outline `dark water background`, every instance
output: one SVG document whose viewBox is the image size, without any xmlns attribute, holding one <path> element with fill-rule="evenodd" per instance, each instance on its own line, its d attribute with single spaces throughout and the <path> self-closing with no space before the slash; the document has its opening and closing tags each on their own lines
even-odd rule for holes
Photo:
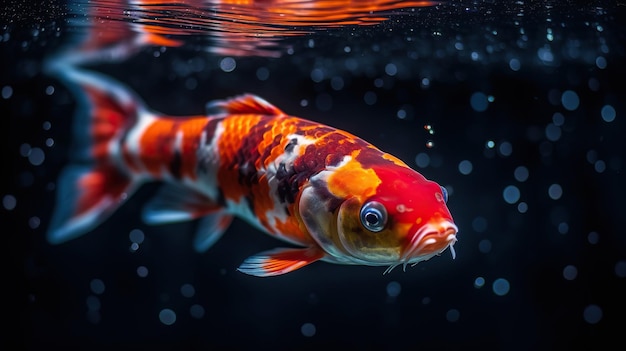
<svg viewBox="0 0 626 351">
<path fill-rule="evenodd" d="M 248 92 L 258 94 L 286 112 L 350 131 L 400 158 L 450 190 L 449 206 L 459 230 L 455 261 L 448 252 L 411 268 L 383 275 L 384 267 L 343 266 L 319 262 L 284 276 L 262 279 L 241 274 L 234 270 L 247 256 L 284 244 L 237 220 L 218 243 L 203 255 L 192 251 L 193 223 L 151 227 L 138 220 L 141 205 L 155 189 L 148 185 L 94 232 L 55 247 L 46 242 L 45 233 L 54 204 L 55 184 L 59 172 L 69 161 L 75 100 L 65 85 L 42 70 L 43 61 L 72 42 L 85 29 L 74 21 L 91 20 L 77 7 L 58 1 L 44 3 L 15 1 L 0 11 L 2 170 L 0 217 L 10 280 L 4 280 L 3 290 L 12 296 L 3 302 L 19 313 L 3 318 L 12 328 L 2 330 L 2 340 L 26 349 L 109 349 L 126 346 L 160 349 L 387 349 L 462 349 L 513 350 L 570 348 L 597 349 L 618 341 L 626 321 L 625 142 L 626 120 L 626 5 L 618 1 L 484 1 L 452 1 L 436 6 L 397 11 L 388 20 L 372 26 L 346 25 L 283 38 L 271 48 L 278 55 L 222 54 L 207 49 L 216 39 L 201 33 L 184 37 L 185 46 L 167 48 L 147 46 L 121 60 L 88 63 L 84 66 L 108 74 L 133 88 L 155 110 L 178 115 L 203 113 L 207 101 Z M 140 230 L 144 237 L 137 250 L 131 246 Z"/>
</svg>

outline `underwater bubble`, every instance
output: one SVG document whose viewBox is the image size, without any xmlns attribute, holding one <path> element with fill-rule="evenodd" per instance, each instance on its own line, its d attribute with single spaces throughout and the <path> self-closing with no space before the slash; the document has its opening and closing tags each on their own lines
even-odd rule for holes
<svg viewBox="0 0 626 351">
<path fill-rule="evenodd" d="M 398 70 L 395 64 L 391 63 L 390 63 L 385 66 L 385 73 L 390 76 L 394 76 L 397 74 Z"/>
<path fill-rule="evenodd" d="M 131 252 L 135 252 L 135 251 L 139 250 L 139 244 L 133 242 L 132 244 L 131 242 L 130 250 Z"/>
<path fill-rule="evenodd" d="M 562 189 L 560 185 L 558 184 L 551 184 L 548 190 L 548 194 L 551 199 L 556 200 L 560 199 L 562 195 Z"/>
<path fill-rule="evenodd" d="M 330 83 L 333 90 L 338 91 L 344 88 L 344 81 L 342 77 L 338 76 L 334 76 L 333 78 L 332 76 Z"/>
<path fill-rule="evenodd" d="M 599 306 L 594 304 L 591 304 L 585 308 L 583 312 L 583 317 L 586 322 L 590 324 L 597 324 L 602 318 L 603 314 L 602 310 Z"/>
<path fill-rule="evenodd" d="M 475 218 L 474 218 L 472 222 L 472 226 L 473 230 L 480 233 L 486 231 L 488 225 L 487 220 L 485 217 L 479 216 Z"/>
<path fill-rule="evenodd" d="M 551 123 L 546 126 L 545 131 L 546 138 L 551 141 L 557 141 L 561 136 L 561 128 Z"/>
<path fill-rule="evenodd" d="M 433 129 L 432 125 L 428 124 L 426 124 L 425 126 L 424 124 L 424 128 L 430 135 L 434 135 L 435 133 L 434 129 Z"/>
<path fill-rule="evenodd" d="M 13 93 L 13 88 L 10 86 L 4 86 L 1 91 L 1 95 L 3 99 L 10 99 Z"/>
<path fill-rule="evenodd" d="M 528 168 L 527 168 L 524 166 L 518 166 L 514 171 L 514 178 L 519 182 L 524 182 L 528 179 L 529 175 L 529 173 Z"/>
<path fill-rule="evenodd" d="M 401 291 L 401 286 L 398 282 L 394 281 L 387 283 L 386 291 L 388 296 L 391 297 L 398 297 Z"/>
<path fill-rule="evenodd" d="M 374 86 L 378 88 L 382 88 L 384 86 L 384 82 L 383 79 L 379 78 L 378 78 L 374 80 Z"/>
<path fill-rule="evenodd" d="M 474 287 L 476 288 L 480 288 L 484 286 L 485 284 L 485 279 L 482 277 L 477 277 L 474 281 Z"/>
<path fill-rule="evenodd" d="M 308 102 L 309 104 L 308 100 L 304 99 L 303 98 L 300 102 L 300 106 L 304 107 L 308 106 Z"/>
<path fill-rule="evenodd" d="M 142 278 L 144 278 L 148 276 L 148 271 L 147 267 L 143 266 L 139 266 L 136 271 L 138 276 Z"/>
<path fill-rule="evenodd" d="M 29 219 L 28 224 L 31 229 L 35 229 L 38 228 L 41 222 L 39 217 L 35 216 L 34 216 L 30 218 Z"/>
<path fill-rule="evenodd" d="M 316 83 L 317 83 L 321 82 L 324 78 L 324 73 L 322 69 L 318 68 L 315 68 L 311 71 L 310 75 L 311 79 L 312 80 Z"/>
<path fill-rule="evenodd" d="M 520 198 L 520 191 L 517 187 L 513 185 L 508 185 L 503 191 L 503 197 L 505 201 L 506 202 L 510 204 L 515 204 Z"/>
<path fill-rule="evenodd" d="M 31 164 L 35 166 L 41 165 L 44 161 L 45 159 L 45 154 L 44 152 L 41 148 L 35 147 L 30 150 L 30 151 L 28 155 L 28 159 Z"/>
<path fill-rule="evenodd" d="M 563 277 L 567 280 L 574 280 L 577 276 L 578 272 L 576 267 L 572 265 L 568 265 L 564 267 L 563 272 Z"/>
<path fill-rule="evenodd" d="M 47 138 L 45 142 L 45 145 L 48 147 L 52 147 L 54 144 L 54 139 L 50 138 Z"/>
<path fill-rule="evenodd" d="M 464 160 L 460 162 L 458 166 L 459 172 L 464 175 L 469 175 L 472 171 L 473 167 L 472 163 L 468 160 Z"/>
<path fill-rule="evenodd" d="M 594 164 L 596 162 L 597 158 L 597 152 L 594 150 L 589 150 L 586 154 L 586 159 L 590 164 Z"/>
<path fill-rule="evenodd" d="M 190 306 L 190 314 L 193 318 L 200 319 L 205 315 L 205 311 L 204 307 L 198 304 L 192 304 L 194 305 Z"/>
<path fill-rule="evenodd" d="M 564 91 L 561 97 L 561 102 L 564 108 L 570 111 L 573 111 L 577 109 L 579 105 L 579 98 L 575 91 L 569 90 L 566 91 Z"/>
<path fill-rule="evenodd" d="M 190 284 L 183 284 L 180 289 L 181 295 L 187 298 L 193 297 L 195 294 L 195 288 Z"/>
<path fill-rule="evenodd" d="M 420 84 L 422 88 L 426 88 L 430 86 L 430 80 L 427 78 L 423 78 L 420 82 Z"/>
<path fill-rule="evenodd" d="M 143 232 L 139 229 L 134 229 L 130 231 L 129 236 L 130 241 L 134 243 L 139 244 L 143 243 L 145 236 Z"/>
<path fill-rule="evenodd" d="M 511 70 L 515 71 L 519 71 L 520 67 L 521 69 L 521 64 L 519 60 L 515 58 L 514 58 L 509 61 L 509 66 Z"/>
<path fill-rule="evenodd" d="M 547 63 L 551 63 L 554 59 L 554 56 L 549 46 L 547 46 L 538 49 L 537 54 L 538 58 L 543 61 Z"/>
<path fill-rule="evenodd" d="M 50 96 L 54 94 L 55 90 L 54 86 L 50 85 L 51 86 L 47 86 L 45 90 L 45 94 Z"/>
<path fill-rule="evenodd" d="M 268 68 L 264 67 L 261 67 L 256 70 L 256 76 L 258 80 L 263 81 L 267 80 L 269 78 L 270 74 L 270 72 Z"/>
<path fill-rule="evenodd" d="M 8 194 L 4 196 L 2 200 L 3 207 L 7 210 L 12 210 L 16 207 L 16 203 L 17 201 L 15 197 L 15 196 Z"/>
<path fill-rule="evenodd" d="M 626 261 L 618 261 L 615 266 L 614 270 L 616 275 L 621 278 L 625 278 L 626 276 Z"/>
<path fill-rule="evenodd" d="M 429 149 L 434 147 L 434 142 L 431 140 L 430 140 L 426 142 L 425 146 L 428 148 L 429 148 Z"/>
<path fill-rule="evenodd" d="M 493 149 L 495 146 L 495 142 L 490 140 L 486 142 L 486 147 L 489 149 Z"/>
<path fill-rule="evenodd" d="M 428 154 L 424 153 L 418 153 L 418 154 L 415 159 L 415 161 L 418 167 L 423 168 L 429 167 L 428 166 L 430 162 L 430 157 Z"/>
<path fill-rule="evenodd" d="M 397 111 L 396 116 L 400 119 L 405 119 L 406 117 L 406 111 L 403 109 L 401 109 Z"/>
<path fill-rule="evenodd" d="M 446 319 L 450 322 L 456 322 L 459 320 L 460 316 L 460 312 L 456 309 L 451 309 L 447 311 L 446 315 Z"/>
<path fill-rule="evenodd" d="M 24 157 L 28 157 L 31 151 L 31 147 L 29 144 L 25 143 L 21 144 L 19 149 L 20 155 Z"/>
<path fill-rule="evenodd" d="M 480 241 L 478 245 L 479 252 L 485 254 L 490 252 L 492 248 L 492 244 L 490 240 L 486 239 L 484 239 Z"/>
<path fill-rule="evenodd" d="M 314 336 L 316 332 L 316 328 L 314 324 L 310 323 L 304 323 L 301 327 L 301 333 L 306 337 L 310 337 Z"/>
<path fill-rule="evenodd" d="M 87 297 L 86 302 L 87 307 L 89 310 L 96 311 L 100 309 L 101 308 L 101 304 L 100 300 L 97 296 L 91 295 Z"/>
<path fill-rule="evenodd" d="M 505 141 L 501 143 L 500 144 L 498 150 L 499 154 L 502 156 L 506 157 L 511 155 L 513 150 L 512 144 L 509 142 Z"/>
<path fill-rule="evenodd" d="M 606 122 L 613 122 L 616 116 L 616 112 L 612 105 L 606 105 L 602 107 L 601 112 L 602 119 Z"/>
<path fill-rule="evenodd" d="M 470 99 L 470 104 L 473 109 L 478 112 L 482 112 L 486 110 L 488 106 L 487 96 L 484 93 L 480 92 L 475 92 L 477 93 L 473 93 Z"/>
<path fill-rule="evenodd" d="M 600 84 L 598 80 L 598 79 L 591 77 L 588 81 L 588 86 L 590 90 L 594 91 L 598 91 L 600 88 Z"/>
<path fill-rule="evenodd" d="M 599 241 L 599 235 L 597 232 L 593 231 L 587 235 L 587 239 L 590 244 L 597 244 Z"/>
<path fill-rule="evenodd" d="M 528 205 L 524 202 L 520 202 L 517 207 L 518 211 L 521 213 L 526 213 L 528 210 Z"/>
<path fill-rule="evenodd" d="M 356 59 L 352 58 L 347 58 L 344 63 L 345 68 L 346 68 L 351 71 L 353 71 L 357 70 L 359 66 L 359 62 Z"/>
<path fill-rule="evenodd" d="M 372 92 L 373 91 L 369 91 L 365 93 L 363 98 L 365 103 L 368 105 L 374 105 L 377 101 L 377 97 L 376 93 Z"/>
<path fill-rule="evenodd" d="M 559 223 L 557 228 L 560 234 L 567 234 L 567 233 L 569 230 L 569 226 L 566 222 L 562 222 L 560 223 Z"/>
<path fill-rule="evenodd" d="M 554 113 L 552 118 L 554 126 L 561 126 L 564 124 L 565 120 L 565 118 L 563 114 L 559 112 L 555 112 L 557 113 Z"/>
<path fill-rule="evenodd" d="M 163 324 L 167 325 L 171 325 L 175 323 L 176 319 L 176 313 L 172 310 L 167 308 L 162 310 L 159 313 L 159 319 Z"/>
<path fill-rule="evenodd" d="M 104 293 L 105 289 L 105 285 L 103 281 L 99 279 L 95 278 L 96 279 L 92 279 L 90 283 L 90 288 L 93 293 L 98 295 Z"/>
<path fill-rule="evenodd" d="M 235 70 L 236 66 L 236 62 L 234 58 L 230 57 L 226 57 L 221 60 L 219 64 L 222 71 L 227 72 L 231 72 Z"/>
<path fill-rule="evenodd" d="M 495 294 L 499 296 L 503 296 L 509 293 L 510 287 L 509 281 L 503 278 L 499 278 L 494 281 L 492 285 L 492 289 Z"/>
<path fill-rule="evenodd" d="M 597 67 L 601 69 L 605 69 L 607 67 L 607 63 L 606 59 L 602 56 L 598 56 L 595 61 Z"/>
</svg>

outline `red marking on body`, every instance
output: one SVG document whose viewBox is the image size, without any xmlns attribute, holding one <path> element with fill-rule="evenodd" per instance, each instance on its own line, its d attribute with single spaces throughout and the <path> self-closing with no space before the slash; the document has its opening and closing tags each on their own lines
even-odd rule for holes
<svg viewBox="0 0 626 351">
<path fill-rule="evenodd" d="M 157 178 L 161 177 L 164 170 L 169 170 L 175 156 L 175 152 L 179 153 L 177 157 L 180 157 L 181 165 L 181 175 L 184 175 L 192 179 L 196 179 L 195 169 L 197 165 L 196 154 L 202 129 L 207 124 L 207 117 L 189 117 L 185 118 L 167 117 L 163 117 L 156 120 L 146 128 L 140 138 L 139 145 L 139 157 L 145 169 L 153 176 Z M 182 132 L 182 139 L 180 143 L 180 149 L 178 149 L 176 144 L 179 132 Z"/>
</svg>

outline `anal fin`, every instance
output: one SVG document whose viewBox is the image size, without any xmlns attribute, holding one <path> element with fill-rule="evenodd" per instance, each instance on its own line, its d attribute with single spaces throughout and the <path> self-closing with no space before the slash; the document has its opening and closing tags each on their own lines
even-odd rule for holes
<svg viewBox="0 0 626 351">
<path fill-rule="evenodd" d="M 196 251 L 203 252 L 209 249 L 222 235 L 232 222 L 233 216 L 222 211 L 216 211 L 216 212 L 205 216 L 200 220 L 194 241 L 194 247 Z"/>
<path fill-rule="evenodd" d="M 240 266 L 238 270 L 243 273 L 260 277 L 266 277 L 279 275 L 291 272 L 323 258 L 324 254 L 320 248 L 313 247 L 307 248 L 278 248 L 271 250 L 262 252 L 246 259 Z"/>
</svg>

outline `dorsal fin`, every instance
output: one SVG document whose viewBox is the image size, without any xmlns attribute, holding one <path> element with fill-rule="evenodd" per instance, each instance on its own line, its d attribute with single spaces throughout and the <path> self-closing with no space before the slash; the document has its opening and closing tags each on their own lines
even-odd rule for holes
<svg viewBox="0 0 626 351">
<path fill-rule="evenodd" d="M 246 94 L 224 100 L 217 100 L 207 103 L 206 110 L 208 115 L 221 114 L 248 114 L 271 115 L 281 115 L 285 113 L 262 98 L 252 94 Z"/>
</svg>

